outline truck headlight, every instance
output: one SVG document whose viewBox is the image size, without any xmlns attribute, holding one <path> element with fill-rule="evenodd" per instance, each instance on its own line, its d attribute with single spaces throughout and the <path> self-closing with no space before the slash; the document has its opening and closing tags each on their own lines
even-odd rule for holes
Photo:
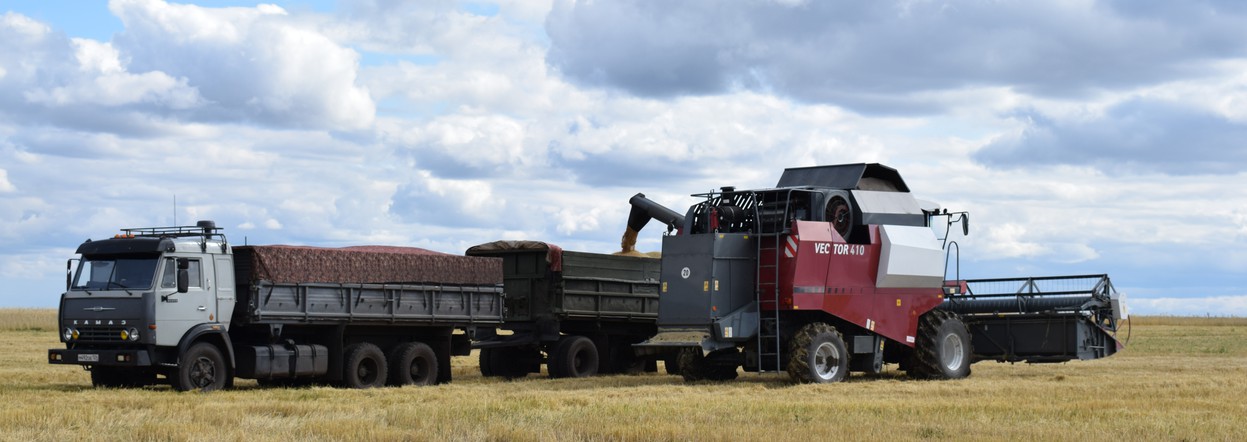
<svg viewBox="0 0 1247 442">
<path fill-rule="evenodd" d="M 79 335 L 76 329 L 67 327 L 63 330 L 63 334 L 62 336 L 65 341 L 69 341 L 77 339 Z"/>
<path fill-rule="evenodd" d="M 121 332 L 121 336 L 122 340 L 135 341 L 139 340 L 139 333 L 137 329 L 132 327 L 133 328 L 123 329 Z"/>
</svg>

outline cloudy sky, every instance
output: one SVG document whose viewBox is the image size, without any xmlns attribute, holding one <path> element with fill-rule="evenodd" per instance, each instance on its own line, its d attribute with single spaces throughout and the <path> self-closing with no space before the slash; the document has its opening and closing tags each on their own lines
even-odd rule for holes
<svg viewBox="0 0 1247 442">
<path fill-rule="evenodd" d="M 615 252 L 632 195 L 639 191 L 682 212 L 698 193 L 729 184 L 748 189 L 774 186 L 784 167 L 876 161 L 898 168 L 918 197 L 972 213 L 971 234 L 960 241 L 963 278 L 1105 273 L 1130 297 L 1134 314 L 1247 314 L 1247 3 L 1217 0 L 1023 1 L 552 1 L 207 1 L 185 4 L 153 0 L 0 2 L 0 306 L 56 306 L 67 259 L 84 239 L 109 237 L 120 228 L 218 221 L 235 244 L 410 245 L 458 254 L 473 244 L 499 239 L 539 239 L 584 251 Z M 642 233 L 642 250 L 658 250 L 660 228 Z"/>
</svg>

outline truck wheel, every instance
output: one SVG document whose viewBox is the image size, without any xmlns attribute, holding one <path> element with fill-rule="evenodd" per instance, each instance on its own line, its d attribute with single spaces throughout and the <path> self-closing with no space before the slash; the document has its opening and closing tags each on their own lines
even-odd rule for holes
<svg viewBox="0 0 1247 442">
<path fill-rule="evenodd" d="M 183 356 L 171 379 L 171 384 L 177 391 L 211 391 L 223 389 L 226 385 L 229 374 L 223 357 L 219 349 L 214 345 L 205 342 L 201 342 L 191 346 Z"/>
<path fill-rule="evenodd" d="M 933 310 L 921 316 L 918 331 L 918 335 L 908 373 L 913 377 L 929 379 L 956 379 L 968 377 L 971 372 L 970 365 L 972 361 L 972 345 L 966 325 L 954 313 L 941 310 Z"/>
<path fill-rule="evenodd" d="M 437 355 L 427 344 L 420 342 L 411 342 L 398 345 L 392 352 L 390 357 L 389 384 L 397 386 L 406 385 L 433 385 L 436 381 L 438 373 Z"/>
<path fill-rule="evenodd" d="M 738 375 L 735 359 L 737 355 L 735 349 L 717 351 L 703 357 L 701 348 L 685 348 L 680 351 L 677 364 L 683 379 L 687 382 L 693 382 L 702 380 L 719 381 L 726 381 L 735 379 Z"/>
<path fill-rule="evenodd" d="M 598 374 L 599 356 L 598 351 L 592 340 L 583 336 L 565 336 L 558 341 L 556 348 L 548 363 L 549 374 L 552 378 L 571 377 L 586 377 Z"/>
<path fill-rule="evenodd" d="M 484 348 L 479 350 L 479 369 L 483 377 L 490 377 L 497 376 L 499 375 L 493 371 L 493 363 L 494 349 L 490 348 Z"/>
<path fill-rule="evenodd" d="M 791 339 L 787 372 L 792 380 L 802 383 L 825 383 L 842 381 L 847 377 L 849 370 L 849 355 L 842 337 L 834 327 L 824 323 L 811 323 L 801 328 Z"/>
<path fill-rule="evenodd" d="M 386 381 L 387 371 L 386 359 L 381 351 L 376 345 L 369 343 L 359 343 L 348 346 L 344 351 L 343 380 L 346 387 L 358 389 L 382 387 Z"/>
</svg>

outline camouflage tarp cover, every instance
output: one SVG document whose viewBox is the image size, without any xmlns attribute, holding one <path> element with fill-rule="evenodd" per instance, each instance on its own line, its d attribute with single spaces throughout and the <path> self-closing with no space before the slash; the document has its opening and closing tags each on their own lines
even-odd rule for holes
<svg viewBox="0 0 1247 442">
<path fill-rule="evenodd" d="M 278 283 L 430 283 L 473 285 L 502 284 L 502 259 L 451 255 L 417 248 L 384 246 L 359 246 L 343 248 L 328 248 L 301 246 L 270 245 L 266 246 L 233 246 L 240 282 L 262 280 Z"/>
</svg>

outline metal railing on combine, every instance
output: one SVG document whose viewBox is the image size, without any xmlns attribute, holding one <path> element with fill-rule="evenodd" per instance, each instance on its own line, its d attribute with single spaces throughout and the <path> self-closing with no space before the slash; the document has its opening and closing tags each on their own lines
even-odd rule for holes
<svg viewBox="0 0 1247 442">
<path fill-rule="evenodd" d="M 1047 312 L 1087 312 L 1110 307 L 1111 297 L 1114 290 L 1108 275 L 1093 275 L 987 279 L 966 280 L 967 293 L 950 295 L 948 299 L 949 305 L 953 310 L 963 314 L 1021 314 Z"/>
</svg>

